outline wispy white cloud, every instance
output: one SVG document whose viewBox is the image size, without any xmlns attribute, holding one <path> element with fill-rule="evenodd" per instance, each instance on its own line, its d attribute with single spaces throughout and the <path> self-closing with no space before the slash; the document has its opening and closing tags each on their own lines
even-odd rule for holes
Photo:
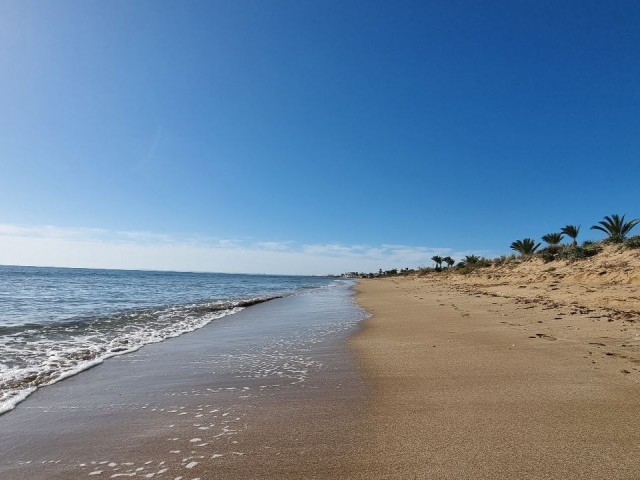
<svg viewBox="0 0 640 480">
<path fill-rule="evenodd" d="M 0 236 L 14 236 L 23 237 L 46 238 L 63 238 L 81 240 L 94 240 L 109 234 L 108 230 L 93 228 L 67 228 L 50 225 L 33 226 L 23 225 L 0 224 Z"/>
<path fill-rule="evenodd" d="M 457 252 L 452 249 L 402 245 L 371 245 L 361 244 L 349 245 L 336 243 L 314 244 L 303 244 L 291 241 L 246 241 L 198 236 L 181 236 L 150 232 L 120 231 L 86 228 L 67 228 L 52 226 L 28 226 L 0 224 L 0 264 L 102 268 L 175 270 L 184 271 L 250 272 L 259 273 L 324 274 L 348 271 L 376 271 L 380 269 L 415 267 L 428 265 L 433 255 L 450 255 L 457 259 L 470 252 Z"/>
<path fill-rule="evenodd" d="M 264 242 L 256 242 L 255 247 L 262 250 L 271 251 L 276 251 L 280 252 L 291 251 L 294 245 L 293 242 L 285 242 L 268 241 Z"/>
</svg>

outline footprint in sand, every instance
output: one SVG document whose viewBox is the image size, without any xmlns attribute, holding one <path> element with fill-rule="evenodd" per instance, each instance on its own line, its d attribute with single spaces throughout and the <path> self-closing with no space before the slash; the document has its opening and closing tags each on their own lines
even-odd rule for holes
<svg viewBox="0 0 640 480">
<path fill-rule="evenodd" d="M 535 337 L 540 338 L 547 340 L 554 341 L 558 339 L 554 337 L 543 333 L 537 333 L 536 332 Z"/>
</svg>

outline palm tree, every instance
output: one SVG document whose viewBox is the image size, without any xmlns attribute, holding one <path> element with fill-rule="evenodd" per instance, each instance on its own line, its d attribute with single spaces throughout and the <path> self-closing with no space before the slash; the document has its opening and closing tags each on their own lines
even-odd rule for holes
<svg viewBox="0 0 640 480">
<path fill-rule="evenodd" d="M 465 262 L 467 264 L 473 264 L 477 263 L 480 259 L 480 257 L 475 255 L 468 255 L 464 257 L 463 262 Z"/>
<path fill-rule="evenodd" d="M 453 259 L 449 256 L 443 258 L 443 261 L 447 264 L 447 268 L 451 268 L 455 263 L 455 260 Z"/>
<path fill-rule="evenodd" d="M 436 263 L 436 269 L 441 268 L 442 262 L 443 262 L 443 258 L 437 255 L 434 256 L 430 259 Z"/>
<path fill-rule="evenodd" d="M 635 219 L 625 222 L 625 214 L 621 217 L 616 214 L 609 216 L 605 216 L 604 219 L 591 227 L 592 230 L 598 230 L 607 234 L 608 236 L 606 240 L 610 242 L 621 243 L 633 227 L 640 223 L 640 219 Z"/>
<path fill-rule="evenodd" d="M 563 235 L 562 233 L 550 233 L 550 234 L 543 235 L 542 240 L 552 246 L 556 246 L 557 245 L 562 241 Z"/>
<path fill-rule="evenodd" d="M 466 255 L 463 259 L 459 261 L 457 266 L 460 268 L 464 268 L 468 266 L 476 264 L 480 259 L 480 257 L 475 255 Z"/>
<path fill-rule="evenodd" d="M 523 256 L 532 255 L 540 247 L 540 243 L 536 244 L 534 240 L 530 238 L 524 238 L 526 239 L 514 241 L 509 248 L 518 252 Z"/>
<path fill-rule="evenodd" d="M 571 225 L 566 225 L 565 227 L 561 229 L 561 232 L 569 237 L 573 239 L 573 245 L 576 246 L 577 244 L 577 239 L 580 229 L 580 225 L 576 227 L 577 226 Z"/>
</svg>

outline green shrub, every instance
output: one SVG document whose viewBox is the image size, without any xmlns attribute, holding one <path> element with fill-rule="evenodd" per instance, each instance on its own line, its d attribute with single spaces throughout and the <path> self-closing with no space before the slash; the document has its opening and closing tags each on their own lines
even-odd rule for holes
<svg viewBox="0 0 640 480">
<path fill-rule="evenodd" d="M 518 256 L 514 254 L 510 255 L 503 255 L 492 260 L 491 261 L 494 266 L 498 266 L 513 262 L 518 260 Z"/>
<path fill-rule="evenodd" d="M 545 262 L 549 262 L 557 260 L 567 260 L 572 261 L 587 258 L 596 255 L 602 250 L 602 246 L 600 243 L 590 242 L 584 242 L 582 246 L 574 245 L 562 245 L 550 246 L 540 251 L 537 255 L 540 258 Z"/>
<path fill-rule="evenodd" d="M 548 262 L 556 260 L 562 258 L 562 252 L 568 247 L 565 245 L 551 244 L 546 247 L 538 252 L 537 256 L 543 260 L 544 262 Z"/>
<path fill-rule="evenodd" d="M 636 236 L 629 237 L 624 243 L 625 246 L 633 249 L 640 248 L 640 235 L 634 235 Z"/>
<path fill-rule="evenodd" d="M 492 265 L 492 261 L 487 259 L 483 257 L 478 257 L 474 255 L 466 259 L 471 258 L 471 261 L 466 261 L 464 260 L 460 261 L 456 267 L 456 271 L 463 274 L 467 274 L 472 272 L 478 269 L 488 267 Z"/>
<path fill-rule="evenodd" d="M 498 266 L 504 264 L 507 260 L 507 256 L 503 255 L 492 260 L 493 264 L 493 265 Z"/>
<path fill-rule="evenodd" d="M 559 257 L 566 260 L 578 260 L 591 257 L 598 254 L 602 249 L 602 245 L 598 243 L 590 242 L 591 243 L 584 242 L 582 246 L 573 246 L 575 245 L 568 246 L 560 253 Z"/>
</svg>

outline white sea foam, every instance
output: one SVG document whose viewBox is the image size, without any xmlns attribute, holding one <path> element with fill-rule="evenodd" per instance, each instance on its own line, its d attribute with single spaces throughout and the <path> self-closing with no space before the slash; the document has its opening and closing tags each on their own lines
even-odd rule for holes
<svg viewBox="0 0 640 480">
<path fill-rule="evenodd" d="M 324 279 L 310 278 L 235 275 L 75 270 L 69 269 L 44 269 L 25 267 L 0 267 L 0 288 L 4 294 L 0 299 L 0 414 L 11 410 L 39 387 L 53 384 L 102 363 L 108 358 L 136 351 L 145 345 L 155 343 L 199 329 L 216 319 L 236 313 L 248 306 L 285 295 L 306 295 L 319 288 L 332 288 L 344 282 Z M 262 365 L 261 376 L 287 377 L 299 381 L 304 379 L 311 364 L 300 358 L 295 358 L 281 370 L 274 369 L 279 361 L 275 361 Z M 156 307 L 150 305 L 187 298 L 192 301 L 210 297 L 238 299 Z"/>
<path fill-rule="evenodd" d="M 3 363 L 0 369 L 0 414 L 10 411 L 39 387 L 53 384 L 102 363 L 108 358 L 133 352 L 139 350 L 142 346 L 163 341 L 203 327 L 216 319 L 237 313 L 246 307 L 236 306 L 202 315 L 185 315 L 180 317 L 175 309 L 157 316 L 158 321 L 138 325 L 126 324 L 121 328 L 111 328 L 108 333 L 115 338 L 105 338 L 95 331 L 81 335 L 69 336 L 63 341 L 56 341 L 55 336 L 34 338 L 33 329 L 0 338 L 0 349 L 3 355 Z"/>
</svg>

